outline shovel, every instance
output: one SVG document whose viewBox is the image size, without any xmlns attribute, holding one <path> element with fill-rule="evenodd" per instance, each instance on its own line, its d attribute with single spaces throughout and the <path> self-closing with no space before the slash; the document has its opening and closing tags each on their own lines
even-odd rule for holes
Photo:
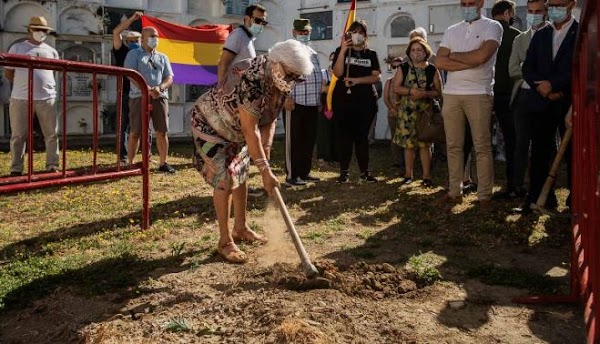
<svg viewBox="0 0 600 344">
<path fill-rule="evenodd" d="M 555 182 L 557 173 L 560 166 L 560 163 L 567 149 L 570 140 L 572 135 L 572 129 L 568 128 L 565 132 L 561 141 L 559 149 L 554 159 L 550 170 L 536 203 L 532 203 L 530 206 L 531 209 L 543 213 L 547 213 L 544 206 L 548 198 L 550 192 Z"/>
<path fill-rule="evenodd" d="M 287 208 L 284 202 L 280 192 L 279 188 L 275 187 L 274 192 L 276 200 L 289 232 L 292 238 L 292 240 L 301 260 L 302 266 L 305 273 L 308 278 L 313 278 L 319 275 L 319 273 L 315 266 L 312 264 L 310 259 L 306 251 L 296 230 Z"/>
</svg>

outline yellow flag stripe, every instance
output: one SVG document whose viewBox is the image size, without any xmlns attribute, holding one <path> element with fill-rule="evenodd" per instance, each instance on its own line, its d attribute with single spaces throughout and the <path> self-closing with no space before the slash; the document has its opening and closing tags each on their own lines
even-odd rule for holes
<svg viewBox="0 0 600 344">
<path fill-rule="evenodd" d="M 159 45 L 159 51 L 167 55 L 172 63 L 195 65 L 217 65 L 222 52 L 223 44 L 217 43 L 201 43 L 171 39 L 161 38 Z"/>
</svg>

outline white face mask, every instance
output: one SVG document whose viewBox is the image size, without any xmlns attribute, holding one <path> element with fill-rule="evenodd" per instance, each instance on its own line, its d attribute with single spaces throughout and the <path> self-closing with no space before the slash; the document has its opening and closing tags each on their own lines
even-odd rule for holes
<svg viewBox="0 0 600 344">
<path fill-rule="evenodd" d="M 32 34 L 32 36 L 35 41 L 40 43 L 44 41 L 47 37 L 47 33 L 46 33 L 42 31 L 34 31 Z"/>
<path fill-rule="evenodd" d="M 363 34 L 357 33 L 352 33 L 352 41 L 353 45 L 359 45 L 363 44 L 365 40 L 365 36 Z"/>
<path fill-rule="evenodd" d="M 147 45 L 152 49 L 156 49 L 156 48 L 158 45 L 159 39 L 156 37 L 149 37 L 147 40 Z"/>
</svg>

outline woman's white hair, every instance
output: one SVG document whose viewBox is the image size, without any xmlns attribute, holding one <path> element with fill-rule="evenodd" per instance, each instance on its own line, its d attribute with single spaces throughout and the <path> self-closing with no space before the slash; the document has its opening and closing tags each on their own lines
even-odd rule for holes
<svg viewBox="0 0 600 344">
<path fill-rule="evenodd" d="M 411 40 L 416 37 L 420 37 L 427 41 L 427 31 L 422 27 L 417 27 L 409 33 L 409 39 Z"/>
<path fill-rule="evenodd" d="M 311 54 L 308 48 L 303 44 L 294 39 L 289 39 L 285 41 L 276 43 L 269 51 L 268 58 L 272 61 L 282 63 L 288 72 L 292 72 L 299 75 L 308 75 L 312 73 L 314 68 L 311 59 Z"/>
</svg>

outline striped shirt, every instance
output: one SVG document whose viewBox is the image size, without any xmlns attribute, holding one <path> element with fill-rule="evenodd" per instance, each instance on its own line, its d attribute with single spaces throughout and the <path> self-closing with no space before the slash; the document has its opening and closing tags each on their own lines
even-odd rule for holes
<svg viewBox="0 0 600 344">
<path fill-rule="evenodd" d="M 290 95 L 294 99 L 296 104 L 307 106 L 318 106 L 320 102 L 321 89 L 323 80 L 321 70 L 317 53 L 311 48 L 307 46 L 311 53 L 311 61 L 314 67 L 312 74 L 304 76 L 305 80 L 304 82 L 296 84 Z"/>
</svg>

